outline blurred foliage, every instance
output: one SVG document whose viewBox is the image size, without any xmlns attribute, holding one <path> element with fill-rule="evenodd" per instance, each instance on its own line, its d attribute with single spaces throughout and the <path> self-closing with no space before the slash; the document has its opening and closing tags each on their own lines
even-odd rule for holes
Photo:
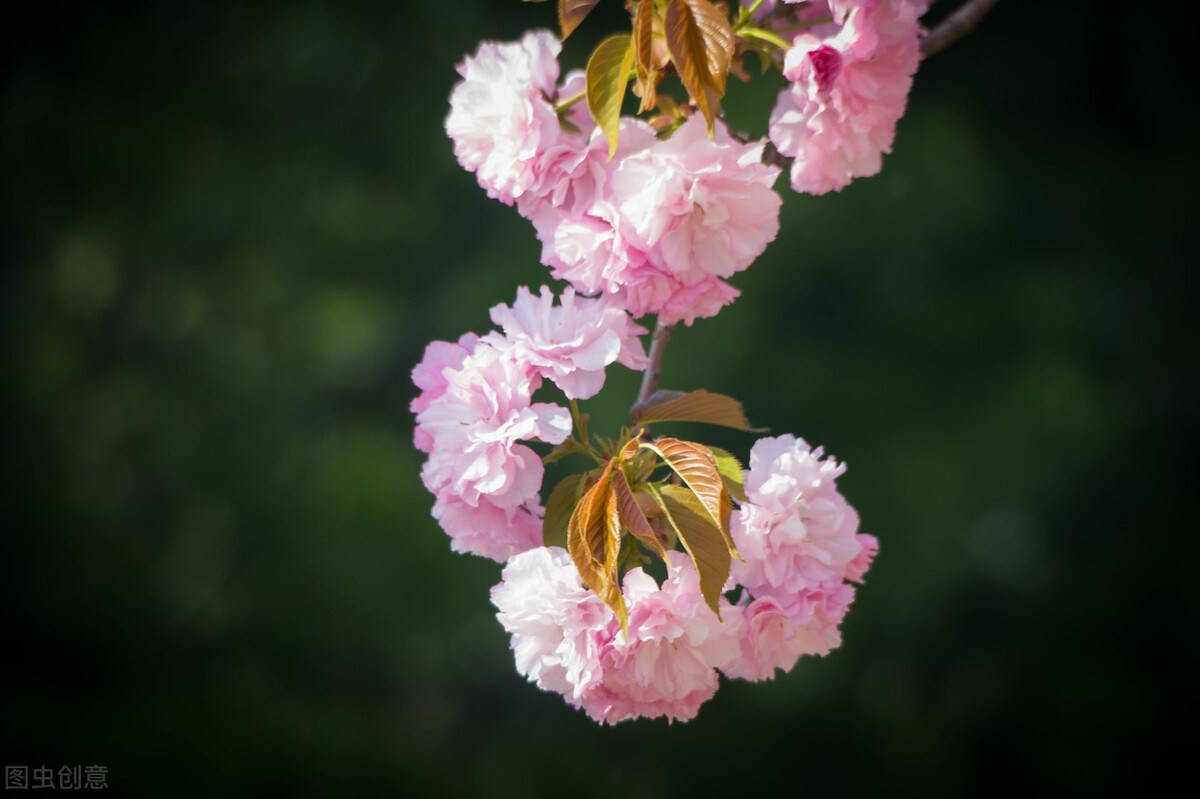
<svg viewBox="0 0 1200 799">
<path fill-rule="evenodd" d="M 1184 103 L 1182 25 L 1143 33 L 1122 3 L 1004 1 L 978 31 L 924 65 L 883 174 L 821 199 L 786 193 L 780 238 L 736 283 L 744 296 L 719 316 L 675 333 L 663 386 L 718 391 L 742 398 L 754 423 L 804 436 L 850 464 L 841 486 L 883 549 L 844 627 L 845 646 L 768 684 L 727 683 L 693 723 L 636 722 L 605 729 L 519 678 L 487 597 L 500 567 L 452 552 L 429 512 L 411 436 L 409 372 L 428 341 L 488 329 L 487 308 L 548 279 L 530 225 L 484 195 L 456 164 L 442 126 L 456 63 L 482 40 L 556 24 L 549 3 L 421 2 L 211 6 L 141 3 L 36 8 L 43 20 L 4 28 L 2 126 L 3 505 L 3 755 L 6 765 L 105 764 L 117 795 L 560 795 L 569 785 L 612 796 L 753 795 L 752 790 L 974 795 L 1026 790 L 1098 794 L 1153 787 L 1187 759 L 1179 729 L 1195 712 L 1192 481 L 1198 387 L 1189 202 L 1196 174 L 1196 119 Z M 740 129 L 762 134 L 778 77 L 730 87 L 726 112 Z M 596 430 L 616 430 L 636 392 L 637 376 L 617 367 L 590 410 Z M 603 2 L 566 44 L 566 62 L 577 68 L 601 35 L 619 28 L 620 4 Z M 678 434 L 747 455 L 751 435 L 681 426 Z"/>
</svg>

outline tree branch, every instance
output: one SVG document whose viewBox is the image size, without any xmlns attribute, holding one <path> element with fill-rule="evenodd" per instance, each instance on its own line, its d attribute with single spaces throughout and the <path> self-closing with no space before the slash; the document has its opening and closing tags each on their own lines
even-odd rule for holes
<svg viewBox="0 0 1200 799">
<path fill-rule="evenodd" d="M 948 16 L 935 28 L 931 30 L 921 41 L 921 52 L 923 58 L 939 52 L 971 31 L 999 0 L 968 0 Z"/>
<path fill-rule="evenodd" d="M 938 53 L 973 30 L 990 10 L 995 6 L 998 0 L 965 0 L 962 5 L 944 19 L 921 39 L 920 50 L 922 58 Z M 653 333 L 649 355 L 649 361 L 637 399 L 638 403 L 643 402 L 656 391 L 660 380 L 663 354 L 672 330 L 672 325 L 665 325 L 659 320 Z M 763 150 L 762 163 L 773 165 L 785 171 L 789 169 L 794 159 L 780 153 L 769 141 Z M 753 141 L 751 137 L 732 129 L 726 124 L 729 134 L 737 141 L 744 144 Z"/>
<path fill-rule="evenodd" d="M 674 325 L 664 323 L 660 320 L 656 324 L 652 337 L 649 355 L 649 364 L 645 372 L 642 384 L 636 402 L 643 402 L 651 396 L 657 389 L 661 374 L 661 369 L 664 352 Z"/>
<path fill-rule="evenodd" d="M 921 39 L 920 50 L 923 58 L 939 52 L 967 34 L 976 26 L 999 0 L 967 0 L 961 6 L 948 16 L 935 28 L 931 30 Z M 780 153 L 769 141 L 763 152 L 762 163 L 776 166 L 785 171 L 790 169 L 794 158 Z M 750 136 L 730 130 L 731 137 L 743 144 L 753 140 Z"/>
</svg>

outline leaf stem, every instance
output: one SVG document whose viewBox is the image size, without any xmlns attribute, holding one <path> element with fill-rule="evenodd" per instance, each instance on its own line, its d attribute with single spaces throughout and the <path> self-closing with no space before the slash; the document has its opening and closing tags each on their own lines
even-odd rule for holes
<svg viewBox="0 0 1200 799">
<path fill-rule="evenodd" d="M 785 52 L 793 46 L 793 43 L 765 29 L 754 27 L 745 27 L 737 34 L 743 37 L 756 38 L 771 43 Z"/>
<path fill-rule="evenodd" d="M 556 113 L 560 113 L 585 99 L 587 94 L 586 89 L 576 94 L 564 99 L 557 101 L 553 106 Z"/>
<path fill-rule="evenodd" d="M 604 463 L 606 459 L 591 444 L 588 440 L 588 428 L 589 416 L 580 412 L 577 400 L 573 398 L 568 401 L 573 424 L 573 433 L 571 438 L 543 459 L 543 463 L 548 463 L 575 452 L 587 455 L 599 463 Z"/>
<path fill-rule="evenodd" d="M 762 4 L 763 0 L 755 0 L 752 6 L 748 8 L 743 6 L 734 27 L 735 33 L 747 24 L 750 18 L 759 8 Z"/>
<path fill-rule="evenodd" d="M 652 337 L 649 355 L 649 361 L 636 402 L 643 402 L 656 391 L 661 375 L 662 359 L 673 328 L 673 324 L 665 324 L 659 319 L 656 324 Z"/>
<path fill-rule="evenodd" d="M 570 413 L 576 430 L 582 430 L 581 438 L 586 439 L 586 421 L 582 421 L 577 399 L 571 398 L 569 402 Z"/>
</svg>

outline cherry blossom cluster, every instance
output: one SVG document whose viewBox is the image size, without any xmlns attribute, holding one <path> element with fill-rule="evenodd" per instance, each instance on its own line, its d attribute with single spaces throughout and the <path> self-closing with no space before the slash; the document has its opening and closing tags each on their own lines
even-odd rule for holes
<svg viewBox="0 0 1200 799">
<path fill-rule="evenodd" d="M 745 470 L 726 452 L 722 468 L 714 449 L 665 437 L 644 443 L 642 422 L 690 417 L 638 416 L 620 440 L 591 446 L 575 402 L 598 394 L 613 362 L 640 371 L 650 366 L 636 318 L 655 313 L 660 328 L 714 316 L 739 295 L 728 280 L 749 267 L 778 233 L 781 198 L 773 187 L 786 163 L 793 190 L 820 195 L 877 172 L 893 140 L 920 57 L 920 20 L 929 0 L 740 0 L 730 20 L 727 5 L 698 0 L 633 3 L 635 34 L 615 37 L 618 58 L 605 69 L 559 75 L 560 40 L 548 31 L 531 31 L 518 42 L 484 42 L 460 64 L 445 126 L 459 162 L 491 197 L 514 208 L 533 225 L 551 276 L 570 284 L 560 295 L 520 288 L 512 305 L 495 305 L 490 315 L 498 330 L 430 344 L 414 373 L 415 446 L 428 456 L 421 474 L 452 548 L 506 564 L 490 597 L 510 635 L 518 672 L 604 724 L 639 717 L 693 718 L 725 677 L 758 681 L 791 669 L 803 655 L 824 655 L 840 644 L 840 625 L 879 546 L 836 488 L 845 467 L 792 435 L 757 440 Z M 691 105 L 647 100 L 651 120 L 618 116 L 631 70 L 638 96 L 650 99 L 663 75 L 676 75 L 698 96 L 724 82 L 725 70 L 742 75 L 741 57 L 752 49 L 779 68 L 788 82 L 769 117 L 769 144 L 731 132 L 706 94 Z M 689 542 L 659 491 L 681 490 L 686 468 L 707 469 L 716 487 L 705 496 L 688 482 L 702 524 L 735 559 L 717 561 Z M 529 444 L 554 444 L 553 459 L 582 452 L 601 466 L 543 491 L 543 458 Z M 699 468 L 669 463 L 676 475 L 654 482 L 654 441 L 701 459 Z M 571 401 L 571 409 L 533 397 L 548 379 Z M 667 564 L 661 580 L 642 567 L 651 550 Z M 650 368 L 637 408 L 652 400 L 658 369 Z M 689 418 L 751 430 L 739 404 L 727 396 L 741 422 Z M 546 545 L 566 526 L 568 548 Z M 586 14 L 593 4 L 565 4 L 558 10 Z M 679 44 L 704 34 L 703 53 Z M 677 549 L 671 527 L 698 560 Z M 598 99 L 612 85 L 617 105 Z M 655 367 L 662 357 L 655 334 Z"/>
<path fill-rule="evenodd" d="M 553 382 L 571 399 L 591 398 L 603 385 L 605 368 L 616 361 L 632 369 L 645 369 L 646 356 L 638 336 L 647 332 L 608 300 L 577 297 L 571 288 L 565 290 L 558 305 L 546 286 L 537 297 L 522 286 L 512 307 L 497 305 L 490 314 L 503 333 L 493 331 L 482 338 L 468 332 L 456 342 L 431 342 L 413 373 L 413 381 L 422 393 L 410 404 L 417 421 L 413 443 L 428 456 L 421 475 L 425 486 L 436 498 L 433 514 L 451 538 L 452 549 L 503 561 L 542 542 L 540 493 L 543 473 L 542 458 L 522 441 L 561 443 L 573 432 L 569 410 L 556 404 L 531 401 L 545 377 Z"/>
<path fill-rule="evenodd" d="M 561 45 L 553 33 L 538 30 L 516 43 L 485 42 L 458 67 L 463 80 L 454 87 L 446 128 L 461 166 L 474 173 L 489 196 L 513 205 L 532 223 L 543 247 L 542 258 L 555 278 L 566 280 L 584 295 L 606 294 L 636 317 L 653 312 L 665 323 L 711 317 L 739 294 L 725 279 L 747 268 L 777 235 L 781 198 L 772 188 L 780 170 L 762 163 L 763 142 L 741 144 L 720 124 L 711 140 L 702 119 L 693 116 L 663 141 L 649 125 L 635 118 L 622 118 L 616 154 L 610 160 L 608 143 L 583 104 L 573 106 L 560 123 L 554 100 L 578 95 L 586 82 L 582 72 L 569 73 L 559 88 L 557 58 Z"/>
<path fill-rule="evenodd" d="M 745 479 L 748 498 L 734 514 L 733 530 L 743 561 L 736 561 L 727 594 L 741 593 L 735 603 L 722 596 L 720 619 L 703 600 L 696 570 L 687 554 L 671 551 L 667 577 L 660 585 L 639 567 L 625 573 L 623 592 L 629 615 L 628 635 L 623 632 L 612 610 L 585 586 L 565 549 L 541 546 L 511 557 L 491 595 L 502 624 L 511 635 L 518 671 L 543 689 L 557 692 L 598 722 L 613 723 L 629 718 L 666 716 L 669 720 L 690 720 L 718 688 L 718 674 L 749 680 L 772 679 L 777 669 L 789 671 L 803 654 L 825 655 L 840 643 L 839 626 L 855 594 L 849 581 L 860 581 L 879 545 L 872 536 L 858 534 L 858 516 L 837 491 L 834 481 L 845 469 L 793 436 L 760 439 L 754 446 Z"/>
<path fill-rule="evenodd" d="M 783 74 L 791 83 L 779 96 L 770 118 L 769 137 L 780 153 L 793 158 L 790 177 L 793 190 L 820 195 L 846 186 L 853 178 L 874 175 L 880 171 L 882 154 L 890 152 L 898 119 L 902 116 L 920 58 L 920 17 L 928 7 L 928 0 L 810 0 L 801 4 L 793 17 L 777 16 L 767 18 L 804 26 L 784 55 Z M 773 12 L 776 2 L 761 5 L 758 14 Z"/>
<path fill-rule="evenodd" d="M 421 392 L 411 405 L 417 419 L 414 444 L 428 456 L 421 478 L 436 498 L 433 513 L 450 537 L 452 549 L 506 562 L 501 581 L 491 592 L 501 623 L 511 635 L 518 671 L 544 689 L 556 691 L 596 720 L 608 723 L 639 717 L 692 718 L 718 688 L 718 670 L 732 678 L 770 680 L 777 669 L 789 670 L 803 654 L 826 654 L 840 643 L 839 625 L 854 596 L 850 581 L 860 581 L 878 547 L 873 537 L 857 534 L 858 517 L 835 488 L 844 468 L 792 436 L 759 439 L 743 476 L 747 499 L 732 513 L 731 532 L 743 559 L 735 562 L 717 617 L 702 595 L 698 573 L 686 553 L 671 551 L 666 579 L 660 584 L 640 567 L 627 570 L 622 585 L 629 623 L 625 633 L 611 608 L 586 586 L 566 550 L 542 546 L 542 459 L 525 442 L 563 443 L 573 430 L 568 409 L 532 398 L 546 378 L 572 399 L 587 399 L 602 389 L 606 367 L 618 362 L 632 369 L 645 369 L 646 356 L 638 336 L 647 332 L 607 299 L 580 298 L 569 287 L 558 301 L 546 286 L 536 295 L 521 287 L 512 306 L 496 305 L 490 315 L 500 330 L 429 345 L 412 378 Z"/>
<path fill-rule="evenodd" d="M 741 658 L 724 671 L 728 676 L 754 680 L 771 679 L 776 668 L 788 671 L 802 654 L 826 654 L 841 643 L 839 625 L 853 599 L 854 589 L 847 581 L 860 582 L 879 546 L 874 536 L 857 533 L 860 518 L 836 489 L 835 481 L 845 470 L 844 465 L 823 457 L 822 448 L 810 449 L 803 440 L 786 435 L 758 440 L 751 451 L 749 468 L 745 474 L 746 501 L 735 514 L 730 528 L 743 560 L 734 560 L 730 579 L 745 589 L 739 604 L 747 628 L 741 638 Z"/>
</svg>

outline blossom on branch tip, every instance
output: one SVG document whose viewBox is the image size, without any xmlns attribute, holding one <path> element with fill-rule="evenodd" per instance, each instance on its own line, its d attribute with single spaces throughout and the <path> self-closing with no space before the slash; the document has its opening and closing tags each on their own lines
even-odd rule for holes
<svg viewBox="0 0 1200 799">
<path fill-rule="evenodd" d="M 897 122 L 902 115 L 919 61 L 919 18 L 927 6 L 926 0 L 830 0 L 829 4 L 838 28 L 823 26 L 800 33 L 784 57 L 784 75 L 792 84 L 779 95 L 769 123 L 770 139 L 782 154 L 793 158 L 790 177 L 794 190 L 818 195 L 845 187 L 853 178 L 874 175 L 880 170 L 884 153 L 890 152 Z"/>
<path fill-rule="evenodd" d="M 761 164 L 762 145 L 736 143 L 723 125 L 716 128 L 713 140 L 709 140 L 702 118 L 694 116 L 677 130 L 671 138 L 623 159 L 614 178 L 614 193 L 624 218 L 634 233 L 634 239 L 645 249 L 659 248 L 664 271 L 684 276 L 697 272 L 725 278 L 747 267 L 778 232 L 777 213 L 782 200 L 771 189 L 778 170 Z"/>
<path fill-rule="evenodd" d="M 558 38 L 548 31 L 534 31 L 515 43 L 482 42 L 473 56 L 468 56 L 457 68 L 462 80 L 455 85 L 450 98 L 451 110 L 445 122 L 446 131 L 454 142 L 454 153 L 463 168 L 476 174 L 478 182 L 488 195 L 510 205 L 537 182 L 539 157 L 557 141 L 561 133 L 558 118 L 550 99 L 554 97 L 559 73 L 557 57 L 562 48 Z"/>
<path fill-rule="evenodd" d="M 667 575 L 661 586 L 640 568 L 631 569 L 624 578 L 624 595 L 629 611 L 629 637 L 614 628 L 611 643 L 602 651 L 603 682 L 582 696 L 582 708 L 595 720 L 612 724 L 630 718 L 666 716 L 670 720 L 689 720 L 698 713 L 700 705 L 712 697 L 718 688 L 717 668 L 725 668 L 741 654 L 736 625 L 722 624 L 702 597 L 698 575 L 689 557 L 674 551 Z M 729 611 L 728 602 L 722 598 L 722 613 Z"/>
</svg>

